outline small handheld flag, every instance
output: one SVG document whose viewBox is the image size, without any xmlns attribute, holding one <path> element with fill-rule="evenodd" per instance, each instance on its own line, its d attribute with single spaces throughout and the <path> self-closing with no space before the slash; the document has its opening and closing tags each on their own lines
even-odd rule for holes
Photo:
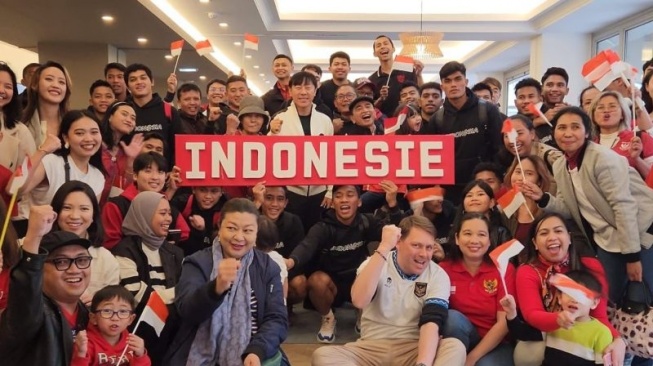
<svg viewBox="0 0 653 366">
<path fill-rule="evenodd" d="M 244 36 L 244 48 L 247 49 L 258 50 L 259 40 L 259 38 L 255 35 L 247 33 L 245 33 Z"/>
<path fill-rule="evenodd" d="M 407 72 L 413 72 L 414 66 L 414 59 L 409 56 L 397 55 L 394 60 L 391 71 L 388 75 L 388 78 L 385 85 L 388 86 L 389 84 L 391 75 L 394 70 L 399 70 Z"/>
<path fill-rule="evenodd" d="M 209 41 L 210 40 L 202 40 L 204 41 L 200 41 L 196 44 L 195 48 L 197 52 L 200 56 L 204 56 L 211 53 L 213 50 L 213 48 Z"/>
<path fill-rule="evenodd" d="M 15 172 L 9 188 L 9 193 L 11 194 L 11 198 L 7 209 L 5 218 L 0 236 L 0 249 L 5 241 L 4 240 L 6 236 L 11 215 L 20 189 L 26 182 L 29 175 L 29 171 L 31 170 L 31 162 L 29 156 L 26 155 L 23 160 L 22 164 L 18 166 Z"/>
<path fill-rule="evenodd" d="M 160 336 L 169 314 L 167 307 L 163 300 L 156 291 L 152 291 L 145 307 L 139 319 L 132 332 L 132 334 L 136 334 L 137 329 L 141 322 L 144 322 L 148 324 L 154 329 L 157 336 Z M 129 346 L 128 344 L 123 351 L 117 363 L 120 364 Z"/>
<path fill-rule="evenodd" d="M 611 50 L 605 50 L 600 52 L 585 63 L 582 68 L 581 73 L 585 80 L 593 85 L 598 89 L 602 91 L 606 89 L 612 81 L 619 77 L 624 66 L 620 64 L 621 60 L 620 56 L 615 52 Z"/>
<path fill-rule="evenodd" d="M 386 118 L 384 121 L 384 134 L 388 135 L 391 134 L 395 134 L 406 120 L 408 112 L 408 107 L 406 106 L 400 112 L 397 117 Z"/>
<path fill-rule="evenodd" d="M 517 211 L 520 206 L 526 202 L 522 192 L 518 191 L 516 188 L 512 188 L 499 198 L 497 202 L 502 209 L 505 215 L 509 218 Z"/>
<path fill-rule="evenodd" d="M 516 150 L 517 137 L 517 133 L 512 124 L 512 122 L 510 119 L 506 119 L 504 122 L 501 132 L 506 134 L 510 143 L 514 145 Z"/>
<path fill-rule="evenodd" d="M 536 117 L 540 117 L 551 127 L 553 126 L 552 125 L 545 115 L 541 110 L 543 104 L 544 103 L 540 102 L 536 104 L 528 104 L 527 107 L 529 111 L 532 115 Z"/>
<path fill-rule="evenodd" d="M 185 42 L 183 41 L 185 40 L 180 40 L 172 42 L 170 47 L 171 49 L 171 55 L 174 56 L 179 56 L 181 53 Z"/>
<path fill-rule="evenodd" d="M 429 201 L 436 200 L 443 200 L 444 190 L 440 187 L 432 187 L 430 188 L 420 189 L 409 191 L 405 196 L 411 207 L 415 205 Z"/>
<path fill-rule="evenodd" d="M 549 283 L 557 288 L 557 289 L 571 297 L 576 301 L 587 306 L 591 305 L 593 301 L 600 297 L 598 294 L 561 273 L 557 273 L 550 277 Z"/>
<path fill-rule="evenodd" d="M 493 250 L 489 255 L 493 262 L 497 268 L 500 274 L 504 288 L 506 296 L 508 293 L 507 287 L 505 283 L 505 276 L 509 263 L 510 258 L 511 258 L 518 254 L 523 250 L 524 246 L 516 239 L 513 239 L 502 244 Z"/>
</svg>

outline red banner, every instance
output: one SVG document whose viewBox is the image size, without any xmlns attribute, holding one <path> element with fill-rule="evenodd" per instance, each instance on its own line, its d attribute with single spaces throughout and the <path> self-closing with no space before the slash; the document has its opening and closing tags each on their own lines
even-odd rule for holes
<svg viewBox="0 0 653 366">
<path fill-rule="evenodd" d="M 176 164 L 182 170 L 183 186 L 251 186 L 263 180 L 268 186 L 287 185 L 364 184 L 375 184 L 387 178 L 397 184 L 454 184 L 454 136 L 421 135 L 417 136 L 259 136 L 176 135 Z"/>
</svg>

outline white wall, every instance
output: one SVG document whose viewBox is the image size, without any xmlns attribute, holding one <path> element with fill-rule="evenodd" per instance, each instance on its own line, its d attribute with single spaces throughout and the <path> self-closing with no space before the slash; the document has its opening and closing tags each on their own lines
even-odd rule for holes
<svg viewBox="0 0 653 366">
<path fill-rule="evenodd" d="M 22 77 L 22 69 L 30 63 L 37 63 L 39 62 L 37 53 L 25 49 L 19 48 L 13 45 L 0 41 L 0 60 L 8 64 L 16 74 L 19 84 Z M 23 88 L 19 85 L 19 91 L 22 92 Z"/>
</svg>

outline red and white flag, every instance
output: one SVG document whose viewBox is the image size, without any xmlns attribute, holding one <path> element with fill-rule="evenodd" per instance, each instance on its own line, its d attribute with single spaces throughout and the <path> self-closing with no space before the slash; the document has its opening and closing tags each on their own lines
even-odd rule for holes
<svg viewBox="0 0 653 366">
<path fill-rule="evenodd" d="M 503 282 L 504 288 L 506 295 L 508 294 L 507 286 L 505 284 L 505 276 L 509 263 L 509 259 L 517 255 L 523 250 L 524 246 L 517 239 L 512 239 L 500 245 L 493 250 L 489 255 L 491 259 L 497 268 L 501 276 Z"/>
<path fill-rule="evenodd" d="M 184 40 L 180 40 L 172 42 L 170 47 L 172 56 L 178 56 L 181 54 L 183 47 L 185 43 Z"/>
<path fill-rule="evenodd" d="M 541 109 L 543 104 L 542 102 L 538 102 L 540 103 L 533 104 L 531 103 L 527 105 L 527 107 L 530 113 L 535 117 L 540 117 L 551 127 L 553 126 L 542 111 Z"/>
<path fill-rule="evenodd" d="M 209 41 L 209 40 L 198 41 L 195 47 L 196 50 L 200 56 L 204 56 L 212 52 L 213 48 Z"/>
<path fill-rule="evenodd" d="M 430 187 L 432 188 L 419 189 L 410 191 L 405 195 L 406 199 L 410 204 L 412 206 L 429 201 L 436 200 L 443 200 L 444 192 L 443 188 L 437 187 Z"/>
<path fill-rule="evenodd" d="M 557 273 L 550 277 L 549 283 L 557 288 L 562 292 L 573 298 L 577 302 L 588 306 L 592 305 L 595 299 L 599 298 L 600 295 L 580 284 L 563 274 Z"/>
<path fill-rule="evenodd" d="M 413 58 L 409 56 L 397 55 L 394 60 L 393 66 L 392 69 L 395 70 L 400 70 L 408 72 L 413 72 L 414 66 L 414 60 Z"/>
<path fill-rule="evenodd" d="M 161 332 L 163 329 L 168 316 L 168 310 L 164 302 L 160 296 L 156 291 L 152 291 L 139 321 L 145 322 L 146 323 L 153 327 L 157 335 L 160 336 Z"/>
<path fill-rule="evenodd" d="M 513 145 L 516 150 L 517 133 L 510 119 L 506 119 L 504 122 L 501 132 L 506 134 L 510 143 L 513 144 Z"/>
<path fill-rule="evenodd" d="M 406 106 L 400 112 L 397 117 L 392 117 L 384 119 L 384 134 L 388 135 L 391 134 L 395 134 L 406 120 L 408 112 L 408 107 Z"/>
<path fill-rule="evenodd" d="M 245 33 L 244 36 L 244 48 L 247 49 L 258 50 L 259 40 L 259 38 L 255 35 L 247 33 Z"/>
<path fill-rule="evenodd" d="M 497 202 L 502 209 L 505 215 L 509 218 L 514 214 L 521 205 L 525 203 L 525 198 L 522 192 L 518 191 L 516 188 L 512 188 L 500 197 Z"/>
<path fill-rule="evenodd" d="M 22 165 L 18 167 L 14 173 L 14 176 L 9 189 L 9 193 L 12 195 L 16 194 L 18 191 L 25 183 L 32 167 L 31 162 L 28 156 L 25 156 L 23 160 Z"/>
<path fill-rule="evenodd" d="M 594 85 L 598 89 L 602 91 L 605 90 L 610 83 L 619 77 L 619 73 L 614 71 L 618 71 L 624 67 L 619 64 L 621 60 L 620 56 L 615 52 L 611 50 L 606 50 L 599 53 L 584 64 L 581 71 L 582 75 L 586 81 Z"/>
</svg>

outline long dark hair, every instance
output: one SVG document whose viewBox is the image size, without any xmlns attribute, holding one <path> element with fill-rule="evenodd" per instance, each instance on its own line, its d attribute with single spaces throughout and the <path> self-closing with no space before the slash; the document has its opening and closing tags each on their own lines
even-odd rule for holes
<svg viewBox="0 0 653 366">
<path fill-rule="evenodd" d="M 461 219 L 457 221 L 452 229 L 453 236 L 455 241 L 455 235 L 458 234 L 459 236 L 463 224 L 467 221 L 478 219 L 483 221 L 487 225 L 489 246 L 486 252 L 483 257 L 484 261 L 491 262 L 489 254 L 494 247 L 490 236 L 491 224 L 489 219 L 484 215 L 480 213 L 475 213 L 469 212 L 462 215 Z M 456 262 L 462 260 L 464 256 L 458 245 L 454 242 L 451 242 L 451 246 L 448 257 L 451 261 Z"/>
<path fill-rule="evenodd" d="M 90 119 L 98 125 L 98 129 L 100 127 L 99 123 L 94 116 L 87 111 L 83 110 L 73 110 L 68 112 L 63 116 L 58 137 L 63 144 L 64 139 L 63 137 L 67 135 L 73 123 L 85 117 Z M 107 174 L 102 162 L 102 151 L 101 146 L 96 153 L 90 158 L 89 163 L 91 165 L 98 169 L 105 177 Z M 66 159 L 70 152 L 70 148 L 63 147 L 53 153 Z"/>
<path fill-rule="evenodd" d="M 0 111 L 1 114 L 4 114 L 4 122 L 5 128 L 10 130 L 14 128 L 18 122 L 20 118 L 21 104 L 19 100 L 19 96 L 16 76 L 12 69 L 4 62 L 0 62 L 0 72 L 6 72 L 9 74 L 13 87 L 13 94 L 12 98 L 7 105 L 4 106 Z"/>
<path fill-rule="evenodd" d="M 529 235 L 531 242 L 527 243 L 523 243 L 525 247 L 526 257 L 525 263 L 533 263 L 538 261 L 538 254 L 535 248 L 535 239 L 540 226 L 546 220 L 552 218 L 557 218 L 562 222 L 565 228 L 569 232 L 570 240 L 570 245 L 568 249 L 569 259 L 569 266 L 570 270 L 588 270 L 581 262 L 581 256 L 573 241 L 568 225 L 564 217 L 557 213 L 553 212 L 547 212 L 539 218 L 534 221 L 530 228 Z"/>
<path fill-rule="evenodd" d="M 63 184 L 55 193 L 52 199 L 51 205 L 54 211 L 58 214 L 62 211 L 65 200 L 72 192 L 82 192 L 90 199 L 93 210 L 93 221 L 87 231 L 90 240 L 95 248 L 102 246 L 104 235 L 103 227 L 101 221 L 101 214 L 97 198 L 92 188 L 84 182 L 72 180 Z M 54 222 L 52 231 L 60 230 L 58 223 Z"/>
<path fill-rule="evenodd" d="M 111 129 L 110 120 L 113 115 L 118 111 L 119 107 L 123 106 L 127 106 L 133 109 L 135 108 L 131 103 L 116 101 L 109 106 L 100 125 L 102 140 L 107 146 L 110 149 L 118 145 L 121 140 L 127 142 L 130 138 L 129 136 L 133 134 L 133 130 L 130 134 L 124 136 L 118 141 L 114 141 L 113 129 Z"/>
<path fill-rule="evenodd" d="M 35 72 L 31 79 L 30 84 L 27 88 L 26 93 L 28 100 L 27 105 L 23 112 L 22 121 L 29 124 L 34 113 L 38 110 L 39 104 L 39 85 L 42 72 L 46 69 L 53 67 L 58 69 L 63 72 L 66 82 L 66 91 L 63 99 L 59 106 L 59 115 L 62 116 L 69 110 L 69 102 L 72 91 L 71 79 L 65 67 L 59 63 L 52 61 L 48 61 L 41 65 Z"/>
</svg>

